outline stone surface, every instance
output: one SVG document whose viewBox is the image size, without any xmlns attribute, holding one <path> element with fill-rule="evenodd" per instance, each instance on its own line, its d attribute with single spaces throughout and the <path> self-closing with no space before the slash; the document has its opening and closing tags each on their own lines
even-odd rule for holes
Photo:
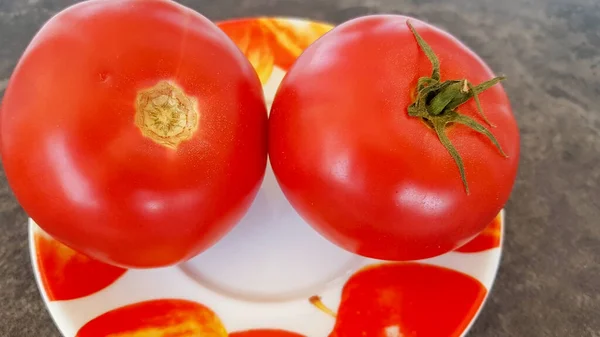
<svg viewBox="0 0 600 337">
<path fill-rule="evenodd" d="M 506 74 L 510 79 L 503 84 L 508 92 L 521 129 L 522 153 L 519 177 L 512 198 L 507 206 L 508 223 L 503 261 L 490 299 L 469 336 L 494 337 L 600 337 L 600 17 L 600 3 L 594 0 L 448 0 L 184 0 L 183 2 L 213 19 L 260 15 L 277 15 L 306 17 L 338 23 L 356 16 L 373 13 L 402 13 L 426 20 L 451 32 L 480 54 L 496 72 Z M 7 185 L 4 174 L 0 173 L 0 336 L 59 336 L 40 298 L 31 270 L 27 243 L 26 216 L 16 202 Z M 59 0 L 0 0 L 0 97 L 20 55 L 34 34 L 49 17 L 75 1 Z"/>
</svg>

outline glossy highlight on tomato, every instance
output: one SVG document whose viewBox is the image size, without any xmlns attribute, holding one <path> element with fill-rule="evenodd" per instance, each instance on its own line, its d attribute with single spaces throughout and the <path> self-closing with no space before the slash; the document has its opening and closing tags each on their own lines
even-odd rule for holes
<svg viewBox="0 0 600 337">
<path fill-rule="evenodd" d="M 91 0 L 71 6 L 50 19 L 35 36 L 19 61 L 9 82 L 2 102 L 0 135 L 2 159 L 9 183 L 21 205 L 34 221 L 53 237 L 70 247 L 100 261 L 124 267 L 142 268 L 172 265 L 190 258 L 210 247 L 231 229 L 245 213 L 253 200 L 264 176 L 267 154 L 267 114 L 260 81 L 247 58 L 216 25 L 201 15 L 173 1 L 153 0 Z"/>
<path fill-rule="evenodd" d="M 501 210 L 509 198 L 516 177 L 519 157 L 519 132 L 506 93 L 491 70 L 480 57 L 453 36 L 425 22 L 399 15 L 372 15 L 350 20 L 333 29 L 306 49 L 285 76 L 274 99 L 269 120 L 269 156 L 275 175 L 288 200 L 304 219 L 330 241 L 351 252 L 373 258 L 398 261 L 422 259 L 440 255 L 463 245 L 483 230 Z M 417 40 L 417 34 L 425 41 L 439 61 L 439 70 Z M 409 21 L 417 32 L 411 31 Z"/>
</svg>

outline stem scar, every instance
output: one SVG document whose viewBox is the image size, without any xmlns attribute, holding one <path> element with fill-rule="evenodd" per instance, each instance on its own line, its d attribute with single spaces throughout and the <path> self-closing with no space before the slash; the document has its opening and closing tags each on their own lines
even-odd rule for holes
<svg viewBox="0 0 600 337">
<path fill-rule="evenodd" d="M 158 144 L 175 150 L 181 142 L 188 140 L 192 137 L 198 128 L 199 111 L 196 98 L 189 96 L 184 93 L 183 89 L 171 82 L 163 80 L 159 82 L 153 87 L 138 92 L 135 107 L 135 123 L 143 135 Z"/>
</svg>

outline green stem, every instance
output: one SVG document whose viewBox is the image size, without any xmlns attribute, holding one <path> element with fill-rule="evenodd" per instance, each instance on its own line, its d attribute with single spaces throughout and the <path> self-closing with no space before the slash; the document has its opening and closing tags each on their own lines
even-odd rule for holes
<svg viewBox="0 0 600 337">
<path fill-rule="evenodd" d="M 472 98 L 475 102 L 478 113 L 485 123 L 494 127 L 483 112 L 478 95 L 504 79 L 501 75 L 478 85 L 474 86 L 466 79 L 441 81 L 440 62 L 433 50 L 418 33 L 408 20 L 407 25 L 413 34 L 421 50 L 427 57 L 432 65 L 432 73 L 430 77 L 420 77 L 417 83 L 417 95 L 414 101 L 408 108 L 409 116 L 420 118 L 426 121 L 432 126 L 442 144 L 449 153 L 457 165 L 466 193 L 469 194 L 469 189 L 463 161 L 459 153 L 446 134 L 446 129 L 449 124 L 454 123 L 464 125 L 481 134 L 485 135 L 498 150 L 502 156 L 507 157 L 496 138 L 487 128 L 466 115 L 459 114 L 456 109 Z"/>
<path fill-rule="evenodd" d="M 431 79 L 438 81 L 440 81 L 441 77 L 440 70 L 440 65 L 439 60 L 436 55 L 431 48 L 426 42 L 416 31 L 412 25 L 408 20 L 407 23 L 409 27 L 416 39 L 419 45 L 422 50 L 427 56 L 432 64 L 432 72 Z"/>
</svg>

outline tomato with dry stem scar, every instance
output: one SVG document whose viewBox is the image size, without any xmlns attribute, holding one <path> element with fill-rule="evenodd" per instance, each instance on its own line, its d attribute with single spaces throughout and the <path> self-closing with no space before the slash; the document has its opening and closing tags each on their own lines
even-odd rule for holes
<svg viewBox="0 0 600 337">
<path fill-rule="evenodd" d="M 179 263 L 207 249 L 232 228 L 248 209 L 263 179 L 267 156 L 267 113 L 260 82 L 250 63 L 227 35 L 205 17 L 173 1 L 151 0 L 91 0 L 72 6 L 53 17 L 42 27 L 24 53 L 9 82 L 3 101 L 1 120 L 1 151 L 8 180 L 17 198 L 28 214 L 50 235 L 74 249 L 101 261 L 125 267 L 158 267 Z"/>
<path fill-rule="evenodd" d="M 516 177 L 519 155 L 519 132 L 507 96 L 500 83 L 503 77 L 497 77 L 475 53 L 451 35 L 427 23 L 397 15 L 372 15 L 351 20 L 335 28 L 309 47 L 289 70 L 274 99 L 269 122 L 269 154 L 274 172 L 286 196 L 301 216 L 328 239 L 347 250 L 361 255 L 384 260 L 415 260 L 439 255 L 461 246 L 484 229 L 500 211 L 508 199 Z"/>
</svg>

